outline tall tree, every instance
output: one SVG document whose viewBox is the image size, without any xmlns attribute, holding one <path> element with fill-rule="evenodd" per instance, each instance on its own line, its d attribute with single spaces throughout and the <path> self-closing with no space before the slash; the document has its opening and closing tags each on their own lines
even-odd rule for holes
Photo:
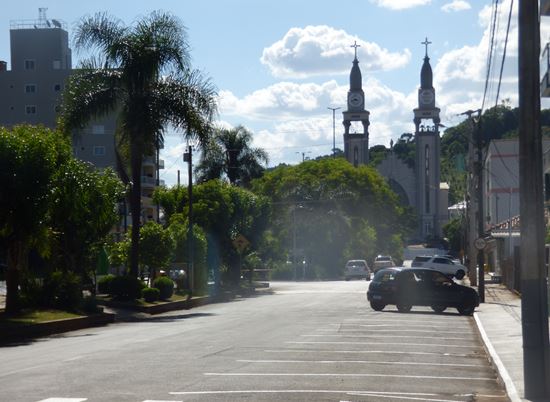
<svg viewBox="0 0 550 402">
<path fill-rule="evenodd" d="M 0 237 L 7 245 L 7 257 L 8 266 L 6 276 L 7 293 L 6 298 L 6 313 L 16 313 L 19 308 L 18 296 L 20 275 L 25 268 L 30 248 L 44 230 L 52 193 L 54 175 L 61 161 L 69 157 L 70 151 L 69 142 L 58 133 L 42 127 L 17 126 L 10 130 L 0 127 L 0 180 L 2 187 L 0 194 Z"/>
<path fill-rule="evenodd" d="M 210 141 L 204 144 L 202 156 L 198 165 L 195 171 L 199 182 L 205 182 L 212 179 L 218 179 L 226 177 L 231 184 L 239 184 L 245 186 L 249 184 L 252 179 L 260 177 L 264 170 L 262 164 L 267 164 L 268 160 L 268 156 L 264 149 L 258 148 L 251 148 L 252 137 L 252 133 L 242 126 L 230 129 L 220 128 L 216 130 Z"/>
<path fill-rule="evenodd" d="M 130 273 L 136 277 L 138 272 L 140 219 L 141 211 L 141 172 L 143 156 L 153 154 L 156 146 L 163 141 L 164 128 L 169 124 L 184 131 L 185 137 L 198 139 L 201 143 L 205 143 L 211 131 L 211 122 L 216 109 L 214 88 L 208 80 L 203 79 L 200 73 L 190 68 L 190 58 L 185 26 L 175 17 L 161 12 L 154 12 L 147 17 L 140 18 L 133 26 L 124 26 L 121 21 L 102 13 L 80 20 L 75 36 L 75 48 L 98 52 L 98 57 L 93 57 L 83 62 L 80 70 L 73 75 L 64 94 L 63 116 L 62 123 L 67 129 L 83 127 L 90 119 L 107 115 L 114 112 L 118 114 L 118 132 L 121 137 L 121 143 L 129 146 L 131 178 L 130 207 L 133 222 L 131 236 Z"/>
</svg>

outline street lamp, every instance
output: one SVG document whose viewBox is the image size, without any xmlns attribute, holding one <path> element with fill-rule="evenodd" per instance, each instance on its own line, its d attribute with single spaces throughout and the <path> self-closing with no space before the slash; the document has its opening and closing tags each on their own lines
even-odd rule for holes
<svg viewBox="0 0 550 402">
<path fill-rule="evenodd" d="M 337 156 L 336 155 L 335 138 L 335 111 L 339 109 L 341 109 L 341 107 L 337 107 L 333 108 L 331 107 L 327 107 L 327 109 L 332 110 L 333 114 L 333 157 Z"/>
</svg>

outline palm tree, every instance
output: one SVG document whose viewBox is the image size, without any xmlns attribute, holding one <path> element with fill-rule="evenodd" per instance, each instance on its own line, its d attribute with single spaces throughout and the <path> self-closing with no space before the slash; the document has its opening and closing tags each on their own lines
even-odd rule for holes
<svg viewBox="0 0 550 402">
<path fill-rule="evenodd" d="M 176 17 L 160 12 L 153 12 L 147 17 L 140 18 L 133 26 L 126 26 L 119 20 L 102 13 L 80 20 L 75 36 L 75 48 L 92 52 L 97 51 L 99 56 L 89 58 L 82 63 L 81 68 L 71 78 L 64 94 L 62 123 L 66 129 L 81 128 L 92 119 L 113 113 L 117 113 L 117 147 L 124 145 L 129 150 L 131 186 L 129 202 L 133 222 L 131 237 L 132 245 L 130 255 L 130 274 L 138 276 L 139 237 L 141 206 L 141 172 L 143 155 L 153 155 L 156 144 L 162 143 L 164 130 L 168 124 L 184 130 L 185 138 L 198 139 L 200 143 L 206 142 L 211 130 L 211 122 L 216 111 L 215 90 L 209 81 L 204 79 L 198 72 L 190 68 L 190 58 L 185 27 Z"/>
<path fill-rule="evenodd" d="M 260 148 L 251 148 L 250 144 L 252 141 L 252 133 L 242 126 L 230 129 L 217 128 L 209 142 L 205 143 L 202 148 L 203 152 L 199 163 L 195 171 L 197 175 L 197 181 L 204 182 L 209 180 L 226 176 L 231 184 L 240 184 L 245 186 L 254 178 L 260 177 L 264 170 L 262 163 L 268 164 L 268 156 L 266 151 Z"/>
</svg>

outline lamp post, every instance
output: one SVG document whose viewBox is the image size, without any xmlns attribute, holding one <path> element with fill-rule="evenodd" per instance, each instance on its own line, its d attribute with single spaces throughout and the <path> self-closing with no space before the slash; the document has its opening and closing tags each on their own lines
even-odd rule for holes
<svg viewBox="0 0 550 402">
<path fill-rule="evenodd" d="M 331 107 L 327 107 L 327 109 L 332 110 L 333 114 L 333 157 L 337 156 L 336 155 L 335 138 L 335 111 L 339 109 L 341 109 L 341 107 L 337 107 L 333 108 Z"/>
<path fill-rule="evenodd" d="M 188 189 L 189 207 L 188 214 L 189 212 L 188 221 L 189 226 L 188 229 L 189 255 L 188 277 L 189 285 L 189 289 L 192 295 L 194 284 L 194 269 L 193 265 L 194 261 L 194 246 L 193 242 L 194 238 L 193 229 L 193 215 L 192 182 L 192 145 L 188 145 L 188 151 L 184 153 L 183 160 L 188 163 Z"/>
</svg>

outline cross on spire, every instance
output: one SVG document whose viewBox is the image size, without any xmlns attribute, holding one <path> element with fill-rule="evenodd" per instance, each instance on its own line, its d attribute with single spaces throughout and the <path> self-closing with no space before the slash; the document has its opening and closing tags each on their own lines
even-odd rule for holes
<svg viewBox="0 0 550 402">
<path fill-rule="evenodd" d="M 428 45 L 432 43 L 433 42 L 428 41 L 428 38 L 426 37 L 424 42 L 421 42 L 421 44 L 425 45 L 425 57 L 428 57 Z"/>
<path fill-rule="evenodd" d="M 354 40 L 354 44 L 349 46 L 352 47 L 355 49 L 355 59 L 357 59 L 357 48 L 362 46 L 360 45 L 358 45 L 356 40 L 355 42 Z"/>
</svg>

